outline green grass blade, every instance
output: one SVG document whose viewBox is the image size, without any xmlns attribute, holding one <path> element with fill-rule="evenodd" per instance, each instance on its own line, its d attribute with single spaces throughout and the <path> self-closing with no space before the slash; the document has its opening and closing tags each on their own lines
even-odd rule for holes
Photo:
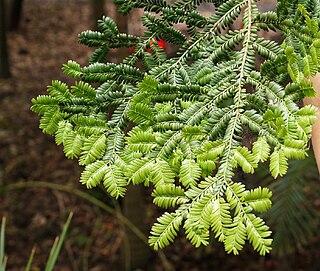
<svg viewBox="0 0 320 271">
<path fill-rule="evenodd" d="M 3 270 L 4 271 L 6 270 L 6 266 L 8 258 L 6 255 L 3 260 L 2 266 Z"/>
<path fill-rule="evenodd" d="M 34 246 L 33 248 L 30 255 L 25 271 L 30 271 L 32 264 L 36 249 L 35 248 Z"/>
<path fill-rule="evenodd" d="M 63 228 L 60 238 L 56 238 L 56 239 L 53 246 L 52 247 L 45 269 L 45 271 L 52 271 L 52 270 L 54 266 L 61 249 L 63 243 L 69 226 L 73 215 L 72 211 L 69 215 L 67 220 Z"/>
<path fill-rule="evenodd" d="M 59 240 L 59 236 L 58 235 L 55 239 L 50 252 L 47 262 L 47 264 L 46 269 L 48 265 L 48 270 L 51 270 L 53 267 L 54 263 L 52 263 L 52 260 L 54 256 L 55 252 L 57 248 L 57 245 Z M 49 266 L 52 265 L 51 267 Z"/>
<path fill-rule="evenodd" d="M 5 271 L 6 261 L 6 259 L 4 255 L 5 239 L 5 229 L 6 219 L 4 216 L 2 219 L 0 234 L 0 271 Z"/>
</svg>

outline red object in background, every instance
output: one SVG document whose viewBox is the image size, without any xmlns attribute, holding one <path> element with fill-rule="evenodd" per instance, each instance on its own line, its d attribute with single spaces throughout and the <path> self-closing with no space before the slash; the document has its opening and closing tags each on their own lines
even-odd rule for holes
<svg viewBox="0 0 320 271">
<path fill-rule="evenodd" d="M 166 42 L 164 40 L 160 39 L 161 40 L 157 40 L 157 43 L 159 46 L 160 47 L 165 51 L 166 51 Z"/>
<path fill-rule="evenodd" d="M 156 40 L 157 43 L 159 47 L 161 47 L 165 52 L 166 50 L 166 46 L 167 48 L 166 42 L 164 40 L 160 39 L 161 40 Z M 151 39 L 150 43 L 150 46 L 149 45 L 146 51 L 150 53 L 151 53 L 151 51 L 150 47 L 151 46 L 152 46 L 153 43 Z M 133 53 L 135 49 L 135 47 L 133 46 L 129 48 L 131 54 L 132 53 Z"/>
<path fill-rule="evenodd" d="M 161 40 L 156 40 L 157 43 L 159 47 L 161 47 L 165 52 L 166 50 L 166 44 L 164 40 L 160 39 Z M 147 50 L 147 52 L 151 53 L 151 49 L 150 46 Z M 150 44 L 151 47 L 153 43 L 151 39 Z"/>
</svg>

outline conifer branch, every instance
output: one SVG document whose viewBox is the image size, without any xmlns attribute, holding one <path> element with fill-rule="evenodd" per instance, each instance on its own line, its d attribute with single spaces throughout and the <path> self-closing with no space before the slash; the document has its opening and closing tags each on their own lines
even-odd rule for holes
<svg viewBox="0 0 320 271">
<path fill-rule="evenodd" d="M 66 157 L 79 159 L 79 163 L 86 166 L 81 176 L 81 182 L 90 188 L 102 182 L 110 194 L 116 198 L 125 196 L 128 183 L 152 185 L 154 202 L 159 207 L 176 209 L 170 213 L 164 213 L 152 227 L 149 244 L 156 249 L 162 248 L 175 240 L 180 227 L 184 228 L 188 240 L 197 247 L 208 244 L 211 231 L 224 244 L 227 252 L 238 254 L 247 240 L 262 256 L 271 251 L 271 241 L 269 228 L 257 213 L 267 211 L 271 205 L 271 192 L 266 188 L 246 189 L 245 185 L 235 179 L 238 169 L 250 174 L 254 173 L 262 162 L 269 162 L 269 172 L 274 178 L 285 175 L 288 169 L 288 159 L 305 159 L 312 126 L 317 110 L 311 106 L 301 107 L 300 100 L 315 93 L 309 78 L 320 70 L 320 56 L 319 5 L 317 1 L 279 0 L 276 12 L 260 13 L 254 0 L 203 1 L 199 0 L 176 0 L 172 5 L 163 0 L 116 0 L 122 12 L 127 13 L 133 8 L 144 8 L 146 12 L 142 20 L 147 29 L 143 37 L 136 37 L 119 32 L 115 24 L 110 18 L 104 17 L 99 23 L 100 31 L 86 31 L 79 35 L 81 43 L 96 48 L 87 67 L 83 67 L 71 60 L 63 67 L 66 74 L 79 80 L 72 88 L 55 80 L 48 88 L 49 95 L 40 96 L 33 100 L 32 110 L 41 115 L 40 127 L 45 133 L 56 135 L 56 144 L 63 144 Z M 120 64 L 103 62 L 110 48 L 128 47 L 135 46 L 135 51 Z M 258 30 L 281 30 L 284 40 L 282 44 L 258 36 Z M 169 58 L 157 43 L 158 38 L 179 46 L 176 56 Z M 215 12 L 209 17 L 204 17 L 195 10 L 199 5 L 208 2 L 215 3 Z M 175 23 L 185 23 L 190 37 L 173 27 Z M 242 23 L 242 29 L 232 29 L 232 25 L 238 18 Z M 245 143 L 247 129 L 254 135 Z M 261 65 L 256 58 L 256 52 L 263 58 Z M 143 68 L 136 67 L 138 60 L 142 60 Z"/>
</svg>

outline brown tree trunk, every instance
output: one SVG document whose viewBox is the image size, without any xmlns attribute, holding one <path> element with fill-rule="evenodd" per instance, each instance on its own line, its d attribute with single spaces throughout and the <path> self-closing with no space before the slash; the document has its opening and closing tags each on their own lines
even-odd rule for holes
<svg viewBox="0 0 320 271">
<path fill-rule="evenodd" d="M 151 252 L 150 248 L 140 239 L 128 228 L 125 228 L 128 247 L 124 252 L 124 265 L 123 270 L 129 271 L 134 270 L 144 270 L 147 266 L 148 262 Z M 128 188 L 123 204 L 123 212 L 126 217 L 137 227 L 143 232 L 146 233 L 147 231 L 146 225 L 144 224 L 146 209 L 143 193 L 144 188 L 140 185 L 136 186 L 130 185 Z"/>
<path fill-rule="evenodd" d="M 116 12 L 116 23 L 120 32 L 123 33 L 128 33 L 128 17 L 123 15 L 118 12 Z M 122 48 L 118 48 L 116 52 L 116 62 L 120 63 L 123 59 L 129 55 L 129 51 L 128 48 L 124 47 L 120 47 Z"/>
<path fill-rule="evenodd" d="M 312 145 L 316 160 L 319 172 L 320 172 L 320 111 L 320 73 L 317 73 L 315 77 L 311 78 L 312 83 L 314 88 L 316 92 L 316 96 L 314 97 L 309 97 L 304 99 L 304 103 L 306 104 L 310 104 L 315 106 L 318 108 L 317 119 L 316 123 L 313 125 L 312 130 Z"/>
<path fill-rule="evenodd" d="M 6 10 L 7 17 L 6 19 L 7 23 L 7 27 L 9 31 L 14 31 L 18 29 L 21 20 L 22 8 L 23 0 L 9 0 L 11 1 L 6 1 L 5 0 L 7 9 Z"/>
<path fill-rule="evenodd" d="M 0 78 L 6 78 L 10 77 L 9 58 L 8 54 L 7 39 L 6 33 L 5 14 L 5 9 L 4 0 L 0 0 Z"/>
<path fill-rule="evenodd" d="M 143 186 L 140 185 L 136 186 L 130 185 L 124 199 L 123 207 L 124 215 L 136 226 L 143 232 L 146 233 L 147 231 L 146 226 L 144 223 L 145 218 L 146 210 L 145 202 L 143 194 Z M 129 246 L 129 249 L 125 253 L 126 265 L 124 270 L 133 270 L 140 269 L 144 270 L 147 266 L 149 258 L 151 254 L 150 249 L 146 244 L 134 235 L 130 229 L 126 229 L 126 234 Z M 128 33 L 128 17 L 116 12 L 116 23 L 120 32 L 124 33 Z M 116 59 L 119 64 L 123 59 L 129 55 L 129 51 L 126 47 L 117 49 L 116 54 Z"/>
<path fill-rule="evenodd" d="M 103 15 L 105 15 L 104 12 L 104 0 L 90 0 L 91 12 L 91 21 L 92 27 L 93 29 L 97 29 L 97 24 L 98 20 L 102 19 Z"/>
</svg>

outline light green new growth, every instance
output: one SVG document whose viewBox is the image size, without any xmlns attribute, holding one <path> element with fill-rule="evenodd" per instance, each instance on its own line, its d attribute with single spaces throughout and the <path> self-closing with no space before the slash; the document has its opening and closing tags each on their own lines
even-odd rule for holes
<svg viewBox="0 0 320 271">
<path fill-rule="evenodd" d="M 318 0 L 278 0 L 276 12 L 260 13 L 255 0 L 176 0 L 172 5 L 163 0 L 116 0 L 121 12 L 127 13 L 133 8 L 142 8 L 146 11 L 142 19 L 146 30 L 144 36 L 138 37 L 119 32 L 117 26 L 110 18 L 104 17 L 99 23 L 100 32 L 86 31 L 79 35 L 80 42 L 96 49 L 92 55 L 89 66 L 83 67 L 71 60 L 62 68 L 67 75 L 80 80 L 70 88 L 65 84 L 55 80 L 48 89 L 49 95 L 43 95 L 33 100 L 32 110 L 41 115 L 40 127 L 46 133 L 56 136 L 56 144 L 63 144 L 67 158 L 77 158 L 85 168 L 81 176 L 81 182 L 90 188 L 103 183 L 109 193 L 116 198 L 125 196 L 126 187 L 129 183 L 153 186 L 152 196 L 156 205 L 171 210 L 162 215 L 152 227 L 149 242 L 156 250 L 172 243 L 182 228 L 187 238 L 194 246 L 207 245 L 211 234 L 224 244 L 227 252 L 238 254 L 247 240 L 262 256 L 271 251 L 271 231 L 257 213 L 267 211 L 271 205 L 271 192 L 266 188 L 246 189 L 245 185 L 236 180 L 236 172 L 254 173 L 260 163 L 265 162 L 269 165 L 270 174 L 275 178 L 287 174 L 288 160 L 306 158 L 312 125 L 315 121 L 316 108 L 309 106 L 301 107 L 300 100 L 315 93 L 309 78 L 320 69 L 320 34 L 319 29 L 320 5 Z M 106 57 L 110 48 L 133 47 L 135 51 L 120 64 L 106 63 Z M 157 43 L 157 38 L 180 47 L 175 56 L 170 59 Z M 280 31 L 284 39 L 282 44 L 263 38 L 261 32 L 276 29 Z M 205 17 L 196 10 L 203 3 L 214 3 L 211 16 Z M 187 35 L 174 28 L 177 23 L 184 23 L 187 28 Z M 233 24 L 236 20 L 241 20 L 241 29 L 234 29 Z"/>
</svg>

